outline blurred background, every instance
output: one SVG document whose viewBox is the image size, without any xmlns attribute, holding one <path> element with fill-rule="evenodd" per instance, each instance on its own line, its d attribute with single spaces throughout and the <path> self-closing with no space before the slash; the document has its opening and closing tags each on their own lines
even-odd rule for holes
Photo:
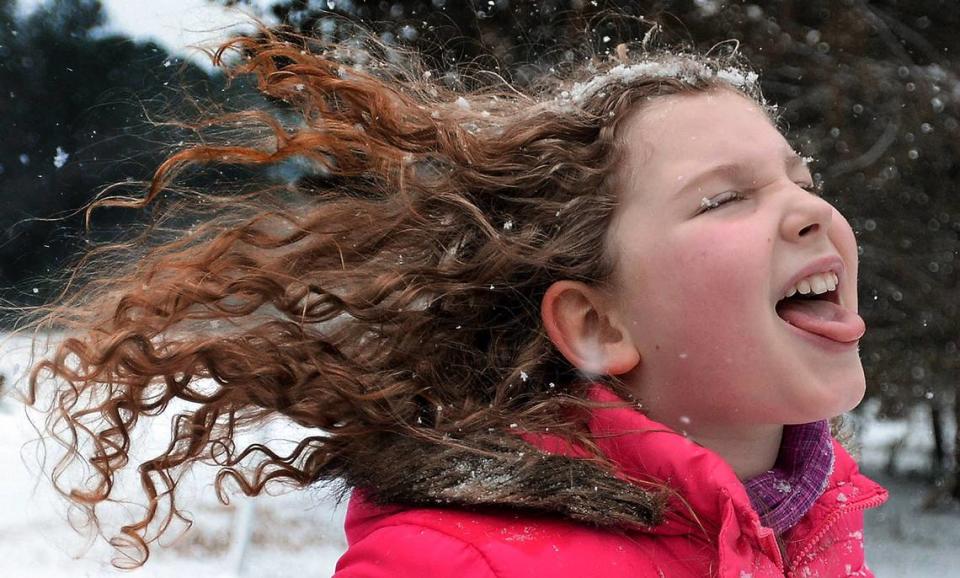
<svg viewBox="0 0 960 578">
<path fill-rule="evenodd" d="M 960 415 L 960 193 L 957 189 L 960 175 L 960 3 L 941 0 L 666 1 L 516 0 L 410 0 L 362 2 L 355 0 L 0 0 L 0 304 L 32 306 L 54 297 L 61 268 L 88 245 L 117 239 L 150 216 L 149 211 L 99 210 L 87 231 L 77 209 L 110 183 L 144 180 L 184 136 L 156 119 L 197 114 L 208 102 L 269 107 L 242 81 L 228 85 L 194 44 L 213 46 L 230 35 L 255 33 L 250 16 L 327 38 L 349 35 L 348 21 L 361 21 L 389 45 L 417 47 L 440 75 L 469 77 L 470 69 L 494 69 L 519 84 L 573 57 L 567 42 L 588 32 L 598 53 L 613 51 L 619 42 L 641 38 L 655 20 L 664 43 L 687 42 L 704 50 L 732 38 L 761 73 L 765 96 L 779 105 L 787 135 L 801 153 L 810 156 L 827 198 L 849 218 L 858 238 L 861 256 L 860 307 L 869 329 L 860 349 L 868 377 L 867 401 L 849 417 L 862 450 L 863 469 L 893 491 L 890 504 L 868 516 L 867 557 L 878 576 L 939 576 L 960 562 L 960 446 L 956 424 Z M 210 480 L 198 474 L 196 526 L 135 574 L 164 576 L 195 570 L 262 576 L 308 571 L 327 576 L 344 545 L 339 526 L 342 513 L 322 490 L 220 506 L 204 490 Z M 13 514 L 0 520 L 0 576 L 110 575 L 106 550 L 93 550 L 80 560 L 71 559 L 84 545 L 69 533 L 44 481 L 36 479 L 36 456 L 27 442 L 36 437 L 15 401 L 0 397 L 0 466 L 9 476 L 0 486 L 0 503 Z M 8 391 L 28 365 L 28 340 L 0 340 L 0 369 Z M 0 333 L 16 328 L 15 313 L 0 318 Z M 213 170 L 192 183 L 226 176 Z"/>
</svg>

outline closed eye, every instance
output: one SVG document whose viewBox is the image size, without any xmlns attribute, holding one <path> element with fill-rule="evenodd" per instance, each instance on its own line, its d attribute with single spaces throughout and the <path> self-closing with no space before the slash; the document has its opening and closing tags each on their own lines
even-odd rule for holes
<svg viewBox="0 0 960 578">
<path fill-rule="evenodd" d="M 727 203 L 730 202 L 745 199 L 744 195 L 738 191 L 726 191 L 711 198 L 703 197 L 700 204 L 700 209 L 697 213 L 698 215 L 707 212 Z"/>
<path fill-rule="evenodd" d="M 700 209 L 696 214 L 698 215 L 712 210 L 730 202 L 742 200 L 747 197 L 739 191 L 731 190 L 719 194 L 711 198 L 703 197 L 700 203 Z M 823 197 L 824 189 L 823 182 L 819 180 L 809 182 L 797 182 L 796 185 L 805 190 L 819 197 Z"/>
</svg>

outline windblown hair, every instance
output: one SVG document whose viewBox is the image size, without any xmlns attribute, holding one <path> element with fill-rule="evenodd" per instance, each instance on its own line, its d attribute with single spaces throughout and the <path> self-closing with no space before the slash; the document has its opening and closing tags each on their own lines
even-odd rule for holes
<svg viewBox="0 0 960 578">
<path fill-rule="evenodd" d="M 77 265 L 61 296 L 32 320 L 30 327 L 61 332 L 54 350 L 33 366 L 28 382 L 29 402 L 47 401 L 47 432 L 68 449 L 52 472 L 56 486 L 96 523 L 95 506 L 112 498 L 116 476 L 130 461 L 132 433 L 143 417 L 161 415 L 172 401 L 190 406 L 172 417 L 172 438 L 163 453 L 136 465 L 147 508 L 142 518 L 124 527 L 113 542 L 135 567 L 145 562 L 153 536 L 147 530 L 162 510 L 159 535 L 179 513 L 174 501 L 179 472 L 198 462 L 218 465 L 217 492 L 225 500 L 225 483 L 232 479 L 246 495 L 257 495 L 274 480 L 302 487 L 329 480 L 367 489 L 380 501 L 490 503 L 540 510 L 563 509 L 577 519 L 658 523 L 665 504 L 655 491 L 620 482 L 585 431 L 586 385 L 594 379 L 628 396 L 613 376 L 583 376 L 553 346 L 541 323 L 540 302 L 551 283 L 567 278 L 604 288 L 614 275 L 613 255 L 603 239 L 619 202 L 615 179 L 623 150 L 617 127 L 653 98 L 721 89 L 736 90 L 762 103 L 755 80 L 733 56 L 654 53 L 622 44 L 615 59 L 595 57 L 558 67 L 522 88 L 493 75 L 462 81 L 424 70 L 416 56 L 369 42 L 332 44 L 266 29 L 259 37 L 233 38 L 211 56 L 233 78 L 251 78 L 274 105 L 219 114 L 188 124 L 201 138 L 160 164 L 142 195 L 102 197 L 90 206 L 152 207 L 164 198 L 179 195 L 154 226 L 136 239 L 94 248 Z M 431 488 L 431 464 L 475 456 L 471 466 L 522 472 L 545 461 L 561 471 L 592 471 L 610 490 L 579 497 L 568 487 L 540 492 L 541 503 L 504 486 Z M 279 186 L 234 184 L 234 190 L 192 191 L 183 183 L 192 172 L 225 167 L 294 167 L 303 174 Z M 273 417 L 286 418 L 313 432 L 286 456 L 260 444 L 236 448 L 236 435 Z M 522 431 L 555 433 L 586 452 L 587 459 L 543 455 L 515 434 Z M 56 482 L 74 461 L 93 467 L 81 488 L 64 487 Z M 188 218 L 201 219 L 189 228 L 171 226 Z"/>
</svg>

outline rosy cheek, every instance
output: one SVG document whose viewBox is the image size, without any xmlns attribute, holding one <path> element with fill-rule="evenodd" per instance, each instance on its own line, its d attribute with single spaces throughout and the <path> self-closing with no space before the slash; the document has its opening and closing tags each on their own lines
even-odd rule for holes
<svg viewBox="0 0 960 578">
<path fill-rule="evenodd" d="M 758 232 L 750 230 L 748 223 L 738 227 L 702 227 L 694 234 L 677 240 L 673 249 L 660 253 L 660 265 L 663 271 L 668 272 L 673 279 L 669 284 L 674 299 L 683 297 L 685 310 L 700 308 L 708 309 L 711 315 L 716 315 L 726 310 L 715 307 L 722 302 L 730 302 L 735 305 L 734 311 L 740 308 L 744 299 L 752 288 L 761 287 L 769 271 L 765 266 L 764 247 L 757 247 Z"/>
</svg>

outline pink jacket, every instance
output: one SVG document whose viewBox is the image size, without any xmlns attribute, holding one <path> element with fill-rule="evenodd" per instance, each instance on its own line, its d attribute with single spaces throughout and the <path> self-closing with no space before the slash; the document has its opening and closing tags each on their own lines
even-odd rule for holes
<svg viewBox="0 0 960 578">
<path fill-rule="evenodd" d="M 565 519 L 498 511 L 474 512 L 449 508 L 414 508 L 376 505 L 365 499 L 363 491 L 353 493 L 345 525 L 349 548 L 339 561 L 335 578 L 506 578 L 538 576 L 552 577 L 657 578 L 713 577 L 730 578 L 873 576 L 863 560 L 863 510 L 883 504 L 888 492 L 861 474 L 846 451 L 834 441 L 836 456 L 828 487 L 805 517 L 785 535 L 785 559 L 771 529 L 763 527 L 735 473 L 721 457 L 629 408 L 596 410 L 588 425 L 602 451 L 632 478 L 665 480 L 683 499 L 673 499 L 664 523 L 652 528 L 601 529 Z M 540 438 L 537 445 L 547 452 L 562 452 L 560 444 Z M 609 390 L 595 389 L 591 397 L 604 401 L 619 401 Z"/>
</svg>

